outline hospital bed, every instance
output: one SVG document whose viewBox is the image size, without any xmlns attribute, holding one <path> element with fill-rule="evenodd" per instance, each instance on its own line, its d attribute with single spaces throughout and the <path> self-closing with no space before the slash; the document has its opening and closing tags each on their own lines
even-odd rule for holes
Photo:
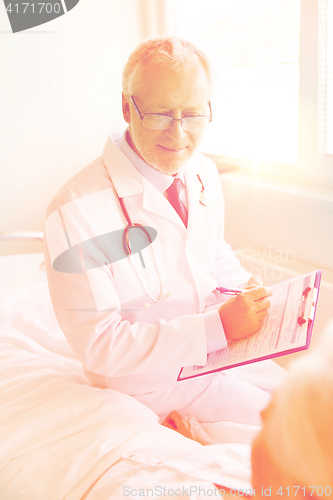
<svg viewBox="0 0 333 500">
<path fill-rule="evenodd" d="M 250 446 L 258 427 L 224 422 L 204 424 L 204 428 L 218 444 L 205 447 L 161 425 L 157 415 L 133 398 L 110 389 L 99 389 L 91 386 L 58 325 L 51 304 L 43 262 L 43 252 L 38 253 L 6 255 L 0 257 L 0 430 L 0 500 L 22 499 L 27 500 L 102 500 L 112 498 L 135 498 L 144 492 L 148 498 L 207 498 L 216 484 L 235 489 L 250 490 Z M 272 390 L 280 381 L 283 370 L 271 361 L 252 365 L 236 373 L 241 377 L 265 382 L 267 390 Z M 43 234 L 34 232 L 0 234 L 0 240 L 34 240 L 42 242 Z"/>
</svg>

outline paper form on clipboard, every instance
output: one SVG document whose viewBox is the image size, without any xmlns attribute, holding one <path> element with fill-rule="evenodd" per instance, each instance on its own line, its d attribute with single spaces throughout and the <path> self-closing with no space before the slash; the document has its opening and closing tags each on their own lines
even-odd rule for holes
<svg viewBox="0 0 333 500">
<path fill-rule="evenodd" d="M 298 276 L 287 281 L 271 286 L 273 294 L 270 298 L 271 306 L 261 328 L 256 334 L 241 340 L 229 340 L 228 345 L 225 349 L 210 353 L 207 357 L 207 363 L 203 366 L 182 367 L 177 380 L 179 381 L 230 368 L 307 349 L 310 343 L 322 272 L 318 270 L 304 275 Z"/>
</svg>

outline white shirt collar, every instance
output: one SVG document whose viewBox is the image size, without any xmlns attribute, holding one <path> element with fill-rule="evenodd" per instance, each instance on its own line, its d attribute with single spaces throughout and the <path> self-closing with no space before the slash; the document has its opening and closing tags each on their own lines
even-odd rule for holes
<svg viewBox="0 0 333 500">
<path fill-rule="evenodd" d="M 159 191 L 163 193 L 170 187 L 174 179 L 174 177 L 169 175 L 163 173 L 151 166 L 140 157 L 137 154 L 131 147 L 126 140 L 126 135 L 129 129 L 126 129 L 122 136 L 121 136 L 117 142 L 118 146 L 140 173 L 144 177 Z M 184 172 L 184 168 L 175 176 L 176 177 L 180 178 L 184 186 L 185 185 Z"/>
</svg>

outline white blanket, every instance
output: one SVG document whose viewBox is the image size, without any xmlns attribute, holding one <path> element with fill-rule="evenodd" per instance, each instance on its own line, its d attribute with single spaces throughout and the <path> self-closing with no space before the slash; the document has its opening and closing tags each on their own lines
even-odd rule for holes
<svg viewBox="0 0 333 500">
<path fill-rule="evenodd" d="M 206 430 L 222 444 L 204 447 L 160 425 L 157 415 L 133 398 L 109 389 L 99 389 L 91 387 L 59 328 L 53 315 L 46 282 L 22 287 L 3 298 L 0 308 L 0 494 L 1 500 L 64 500 L 102 500 L 110 498 L 134 498 L 145 493 L 148 498 L 170 498 L 172 491 L 175 498 L 207 498 L 215 484 L 242 490 L 250 489 L 250 444 L 258 428 L 225 422 L 220 424 L 206 424 Z"/>
</svg>

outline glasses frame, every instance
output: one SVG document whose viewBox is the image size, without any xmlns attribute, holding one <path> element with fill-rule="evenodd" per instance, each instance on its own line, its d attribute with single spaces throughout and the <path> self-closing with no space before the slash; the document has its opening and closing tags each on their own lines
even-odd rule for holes
<svg viewBox="0 0 333 500">
<path fill-rule="evenodd" d="M 168 130 L 172 125 L 174 121 L 180 121 L 183 128 L 185 130 L 183 126 L 183 119 L 186 118 L 190 118 L 188 117 L 183 117 L 179 119 L 173 118 L 167 115 L 156 113 L 148 113 L 142 114 L 139 109 L 132 95 L 130 98 L 137 113 L 141 121 L 143 122 L 145 116 L 148 115 L 152 115 L 168 117 L 169 118 L 173 120 L 170 122 L 170 126 L 166 129 L 151 129 L 154 130 Z M 204 117 L 209 118 L 209 123 L 213 121 L 211 105 L 210 100 L 208 103 L 210 112 L 210 116 L 206 115 L 196 115 L 195 117 L 201 118 Z M 142 122 L 143 126 L 145 125 Z"/>
</svg>

